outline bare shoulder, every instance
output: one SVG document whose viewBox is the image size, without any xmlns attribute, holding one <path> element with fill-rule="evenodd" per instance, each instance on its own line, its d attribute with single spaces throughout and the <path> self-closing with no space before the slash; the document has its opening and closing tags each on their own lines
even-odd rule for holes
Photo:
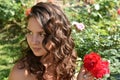
<svg viewBox="0 0 120 80">
<path fill-rule="evenodd" d="M 36 77 L 32 76 L 29 75 L 27 70 L 25 69 L 20 69 L 18 68 L 18 64 L 16 63 L 12 69 L 9 75 L 9 76 L 8 80 L 34 80 L 36 79 L 32 79 Z"/>
<path fill-rule="evenodd" d="M 24 76 L 25 72 L 25 69 L 20 69 L 16 66 L 19 64 L 16 63 L 13 67 L 9 75 L 9 79 L 7 80 L 24 80 L 25 74 Z"/>
</svg>

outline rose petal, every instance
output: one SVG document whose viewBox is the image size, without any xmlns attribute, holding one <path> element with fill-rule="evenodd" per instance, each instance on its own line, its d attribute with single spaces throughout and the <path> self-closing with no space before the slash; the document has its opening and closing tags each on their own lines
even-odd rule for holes
<svg viewBox="0 0 120 80">
<path fill-rule="evenodd" d="M 72 24 L 73 25 L 79 30 L 81 31 L 84 30 L 85 27 L 83 23 L 80 23 L 73 21 Z"/>
<path fill-rule="evenodd" d="M 29 8 L 27 9 L 25 15 L 26 13 L 26 16 L 30 15 L 31 11 L 31 8 Z"/>
<path fill-rule="evenodd" d="M 117 12 L 120 16 L 120 9 L 118 9 Z"/>
</svg>

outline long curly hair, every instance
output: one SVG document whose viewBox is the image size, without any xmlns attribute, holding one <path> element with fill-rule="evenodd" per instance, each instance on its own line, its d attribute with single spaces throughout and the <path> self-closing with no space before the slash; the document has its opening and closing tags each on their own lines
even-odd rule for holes
<svg viewBox="0 0 120 80">
<path fill-rule="evenodd" d="M 44 39 L 42 43 L 43 47 L 45 48 L 48 53 L 47 55 L 52 54 L 53 54 L 53 58 L 54 62 L 53 63 L 55 66 L 55 80 L 73 80 L 73 77 L 75 73 L 76 57 L 77 57 L 75 52 L 74 50 L 74 46 L 75 46 L 72 38 L 71 37 L 71 32 L 70 23 L 67 18 L 63 12 L 59 7 L 54 4 L 50 3 L 45 3 L 41 2 L 39 3 L 38 3 L 31 8 L 31 12 L 28 16 L 28 19 L 32 17 L 36 18 L 39 23 L 43 28 L 46 34 Z M 46 69 L 44 65 L 40 62 L 41 56 L 35 56 L 30 48 L 28 47 L 29 48 L 25 49 L 23 57 L 19 60 L 20 65 L 21 65 L 20 69 L 26 68 L 29 72 L 30 73 L 35 74 L 37 79 L 40 80 L 45 80 L 43 76 L 45 72 Z M 52 46 L 51 50 L 49 50 L 44 46 L 46 45 L 49 40 L 52 44 Z"/>
</svg>

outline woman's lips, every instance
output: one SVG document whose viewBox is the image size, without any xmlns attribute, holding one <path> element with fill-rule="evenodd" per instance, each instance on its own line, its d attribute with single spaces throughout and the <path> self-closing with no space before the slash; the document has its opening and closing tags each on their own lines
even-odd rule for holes
<svg viewBox="0 0 120 80">
<path fill-rule="evenodd" d="M 40 50 L 42 48 L 33 48 L 33 49 L 35 52 Z"/>
</svg>

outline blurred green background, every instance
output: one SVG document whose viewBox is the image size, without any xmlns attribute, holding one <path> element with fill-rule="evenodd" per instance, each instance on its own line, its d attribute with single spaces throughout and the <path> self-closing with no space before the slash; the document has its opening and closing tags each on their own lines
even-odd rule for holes
<svg viewBox="0 0 120 80">
<path fill-rule="evenodd" d="M 76 30 L 75 26 L 71 26 L 72 28 L 72 35 L 74 39 L 76 45 L 75 47 L 78 53 L 79 58 L 78 59 L 78 67 L 75 69 L 79 70 L 84 55 L 91 52 L 92 51 L 97 52 L 101 55 L 104 60 L 108 60 L 110 63 L 110 75 L 105 76 L 102 80 L 120 80 L 120 14 L 118 14 L 118 9 L 120 9 L 120 0 L 72 0 L 64 0 L 62 5 L 64 5 L 62 7 L 65 13 L 68 17 L 72 25 L 73 20 L 79 23 L 83 23 L 85 27 L 85 29 L 80 31 L 81 30 Z M 25 10 L 30 7 L 34 4 L 34 0 L 0 0 L 0 80 L 7 80 L 10 70 L 14 64 L 14 61 L 21 55 L 21 51 L 19 51 L 23 48 L 20 46 L 21 41 L 25 39 L 24 38 L 25 34 L 24 33 L 26 25 L 25 16 Z"/>
</svg>

